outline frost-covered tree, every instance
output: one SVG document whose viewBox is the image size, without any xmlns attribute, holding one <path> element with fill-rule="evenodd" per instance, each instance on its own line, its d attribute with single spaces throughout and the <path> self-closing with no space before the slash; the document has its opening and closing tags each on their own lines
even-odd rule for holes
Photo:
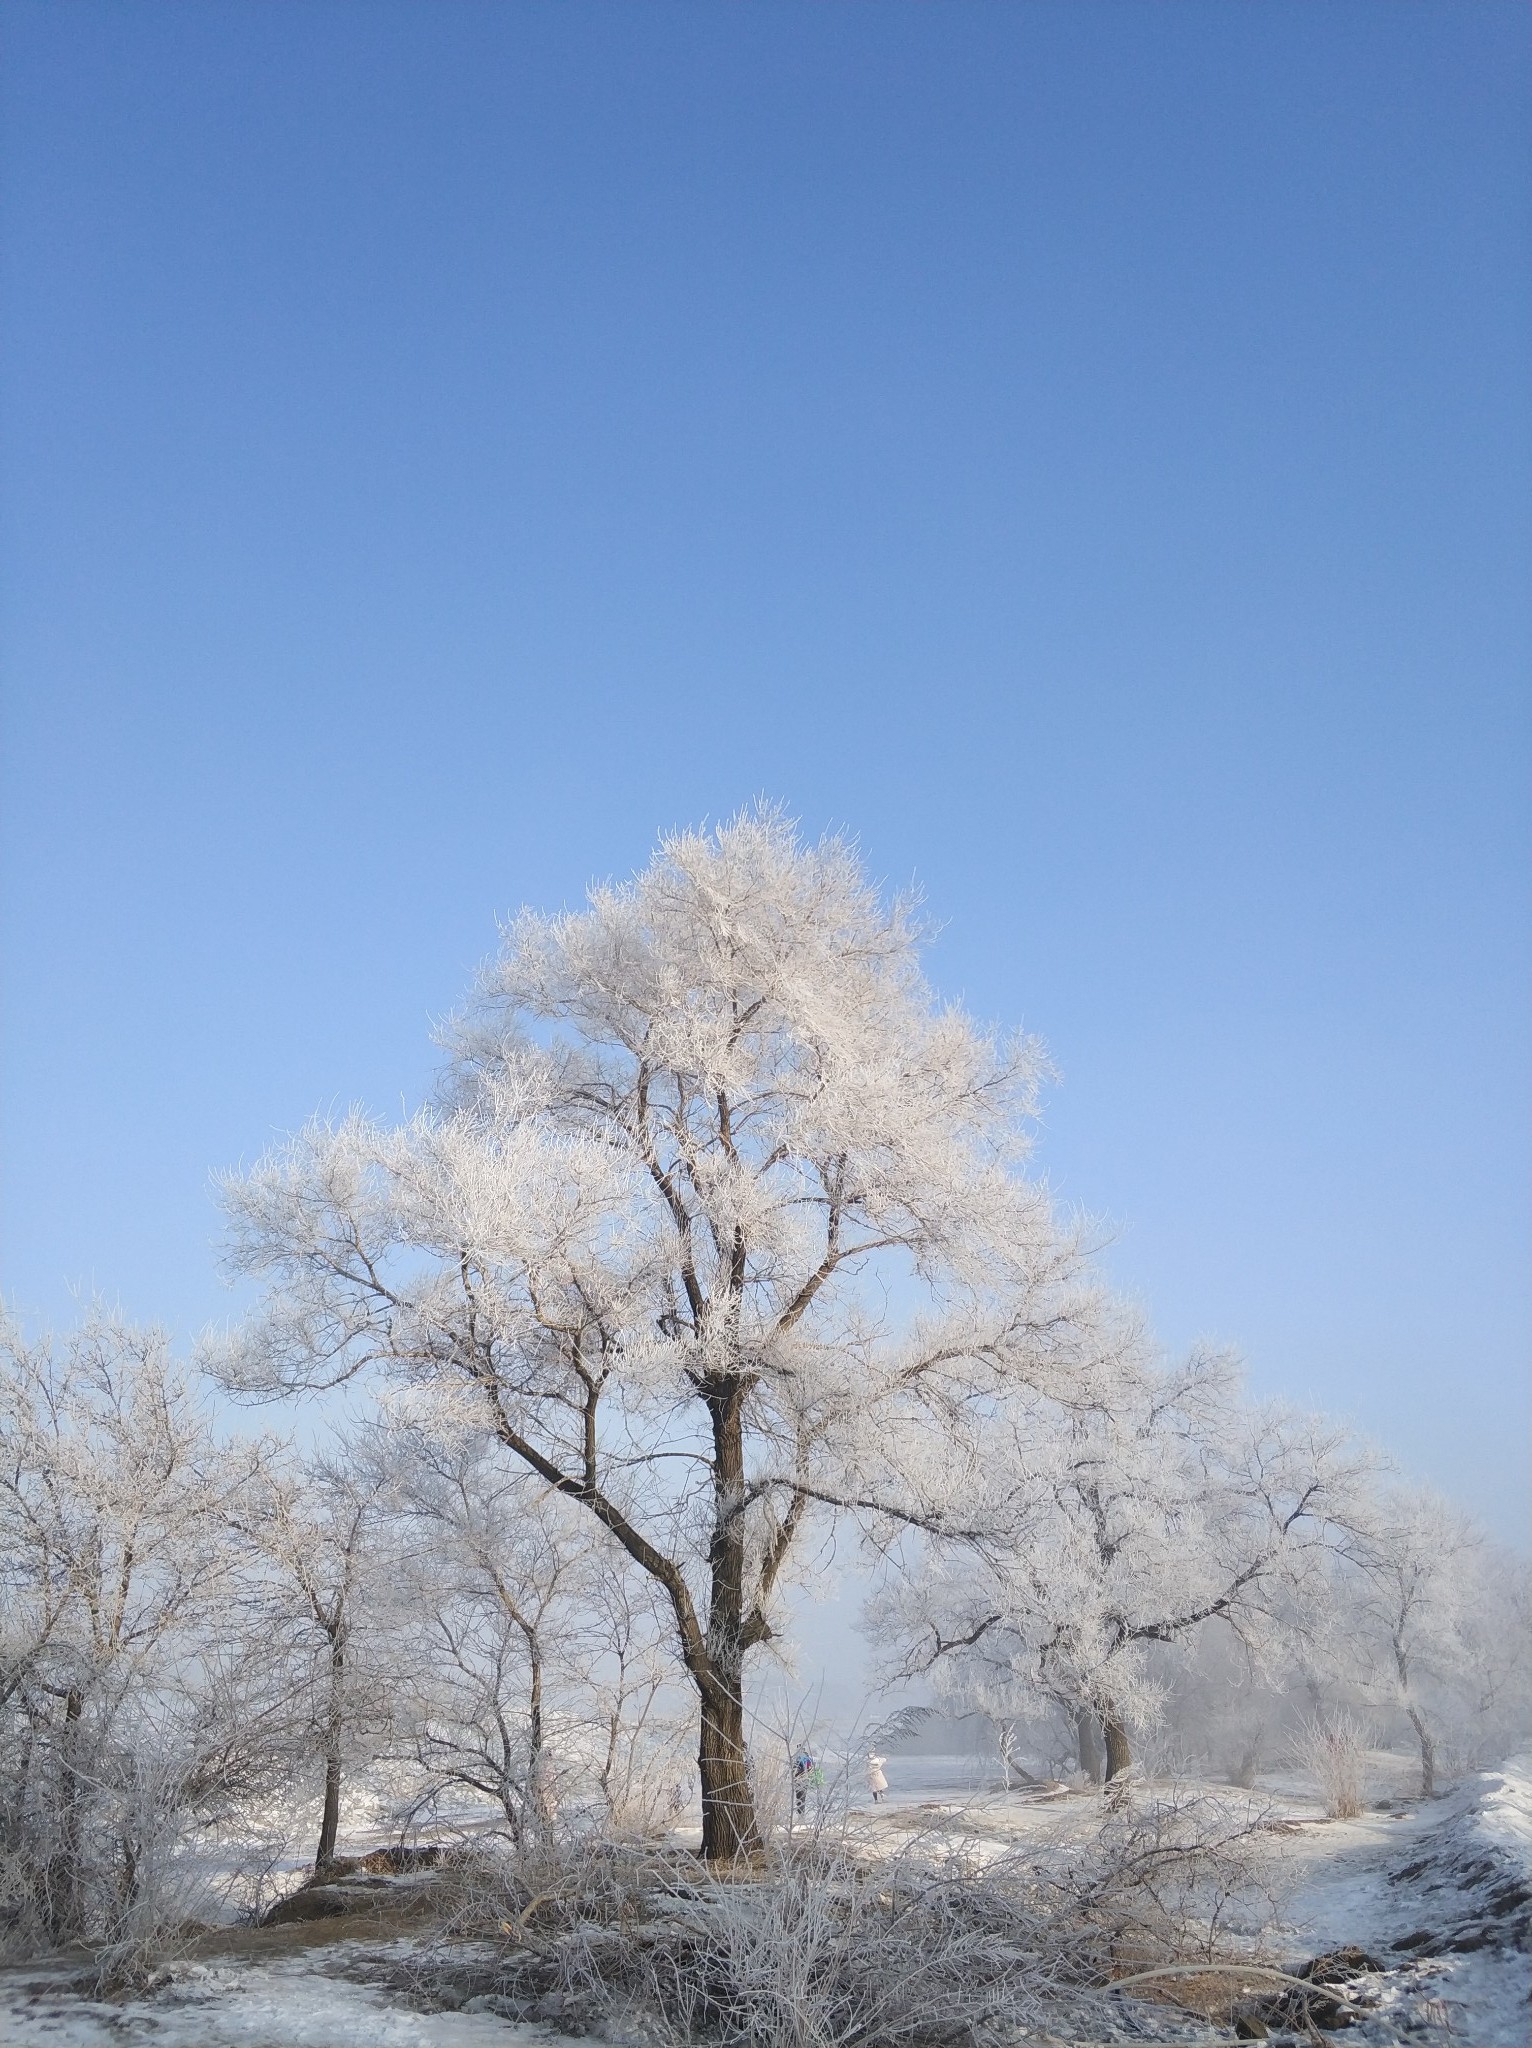
<svg viewBox="0 0 1532 2048">
<path fill-rule="evenodd" d="M 1427 1489 L 1394 1485 L 1378 1492 L 1354 1543 L 1346 1614 L 1354 1657 L 1352 1677 L 1366 1699 L 1395 1707 L 1409 1723 L 1419 1755 L 1421 1798 L 1436 1793 L 1441 1717 L 1472 1693 L 1475 1664 L 1474 1614 L 1487 1583 L 1488 1546 L 1483 1533 L 1467 1515 Z"/>
<path fill-rule="evenodd" d="M 1200 1756 L 1225 1782 L 1247 1789 L 1254 1787 L 1261 1767 L 1274 1759 L 1293 1714 L 1289 1693 L 1294 1674 L 1284 1643 L 1276 1654 L 1252 1655 L 1232 1631 L 1215 1627 L 1197 1630 L 1189 1641 L 1157 1658 L 1164 1687 L 1164 1723 L 1183 1757 Z"/>
<path fill-rule="evenodd" d="M 691 1774 L 685 1762 L 687 1720 L 685 1699 L 677 1699 L 673 1667 L 668 1657 L 665 1618 L 651 1582 L 605 1568 L 594 1574 L 585 1595 L 584 1626 L 577 1641 L 578 1681 L 585 1708 L 585 1728 L 598 1737 L 589 1759 L 604 1826 L 619 1833 L 673 1820 L 685 1804 L 685 1786 Z"/>
<path fill-rule="evenodd" d="M 439 1105 L 394 1129 L 358 1117 L 315 1127 L 227 1187 L 234 1271 L 268 1279 L 271 1306 L 227 1347 L 219 1368 L 230 1382 L 260 1393 L 333 1385 L 370 1366 L 462 1394 L 485 1429 L 655 1586 L 698 1708 L 705 1853 L 727 1857 L 757 1840 L 743 1726 L 745 1660 L 773 1637 L 806 1524 L 837 1509 L 943 1524 L 987 1456 L 984 1423 L 1009 1385 L 1066 1377 L 1095 1344 L 1075 1246 L 1021 1170 L 1040 1059 L 1029 1043 L 1000 1042 L 930 995 L 909 903 L 882 901 L 842 840 L 804 847 L 782 816 L 762 809 L 708 834 L 676 834 L 632 884 L 594 889 L 583 914 L 516 919 L 469 1012 L 449 1033 L 451 1065 Z"/>
<path fill-rule="evenodd" d="M 362 1731 L 373 1732 L 387 1716 L 379 1695 L 387 1686 L 377 1658 L 385 1567 L 378 1542 L 385 1474 L 355 1460 L 344 1445 L 297 1468 L 267 1457 L 247 1495 L 245 1527 L 271 1569 L 269 1620 L 274 1637 L 285 1646 L 295 1693 L 295 1720 L 301 1728 L 300 1745 L 311 1754 L 316 1747 L 324 1769 L 321 1814 L 313 1869 L 318 1875 L 333 1863 L 337 1845 L 345 1764 Z M 364 1644 L 375 1652 L 370 1660 L 357 1657 Z"/>
<path fill-rule="evenodd" d="M 422 1776 L 416 1810 L 439 1806 L 444 1795 L 476 1796 L 498 1810 L 514 1842 L 547 1832 L 556 1814 L 557 1791 L 551 1741 L 557 1722 L 556 1680 L 578 1627 L 581 1556 L 557 1503 L 544 1502 L 536 1482 L 495 1456 L 495 1441 L 478 1434 L 444 1443 L 413 1433 L 403 1457 L 396 1452 L 395 1503 L 411 1530 L 406 1555 L 419 1636 L 411 1689 L 413 1753 Z"/>
<path fill-rule="evenodd" d="M 244 1552 L 230 1531 L 253 1465 L 249 1454 L 219 1446 L 204 1409 L 172 1360 L 164 1335 L 97 1312 L 61 1344 L 28 1342 L 13 1319 L 0 1321 L 0 1910 L 54 1940 L 121 1940 L 157 1910 L 156 1886 L 186 1829 L 213 1819 L 265 1771 L 275 1695 L 263 1645 L 229 1622 L 240 1606 Z"/>
<path fill-rule="evenodd" d="M 1131 1763 L 1130 1731 L 1154 1721 L 1162 1689 L 1155 1646 L 1186 1645 L 1210 1623 L 1226 1626 L 1257 1661 L 1273 1654 L 1333 1546 L 1336 1518 L 1349 1511 L 1360 1469 L 1340 1430 L 1303 1416 L 1245 1406 L 1228 1359 L 1199 1354 L 1178 1372 L 1157 1370 L 1126 1343 L 1092 1385 L 1066 1401 L 1014 1391 L 993 1427 L 996 1489 L 975 1518 L 989 1528 L 981 1544 L 925 1543 L 914 1571 L 888 1588 L 873 1608 L 873 1626 L 894 1648 L 906 1673 L 929 1672 L 941 1689 L 992 1714 L 1051 1699 L 1081 1723 L 1081 1759 L 1089 1770 L 1094 1726 L 1103 1729 L 1105 1777 L 1116 1777 Z"/>
<path fill-rule="evenodd" d="M 657 1658 L 659 1617 L 618 1566 L 618 1553 L 590 1542 L 579 1507 L 538 1479 L 482 1430 L 442 1437 L 415 1429 L 392 1431 L 388 1449 L 397 1532 L 395 1571 L 415 1618 L 407 1684 L 410 1752 L 419 1774 L 411 1816 L 470 1800 L 497 1810 L 513 1842 L 548 1834 L 562 1813 L 620 1821 L 631 1811 L 640 1783 L 674 1752 L 656 1708 L 670 1672 Z"/>
<path fill-rule="evenodd" d="M 1457 1630 L 1465 1653 L 1459 1676 L 1466 1693 L 1465 1761 L 1474 1766 L 1500 1762 L 1527 1746 L 1532 1737 L 1532 1560 L 1508 1547 L 1489 1540 L 1482 1548 L 1473 1596 Z"/>
</svg>

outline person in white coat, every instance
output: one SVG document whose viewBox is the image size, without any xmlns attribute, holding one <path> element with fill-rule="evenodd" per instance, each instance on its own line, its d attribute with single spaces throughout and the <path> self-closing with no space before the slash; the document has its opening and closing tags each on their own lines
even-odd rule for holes
<svg viewBox="0 0 1532 2048">
<path fill-rule="evenodd" d="M 888 1788 L 888 1782 L 882 1766 L 887 1762 L 885 1757 L 869 1753 L 867 1760 L 867 1779 L 873 1802 L 878 1804 Z"/>
</svg>

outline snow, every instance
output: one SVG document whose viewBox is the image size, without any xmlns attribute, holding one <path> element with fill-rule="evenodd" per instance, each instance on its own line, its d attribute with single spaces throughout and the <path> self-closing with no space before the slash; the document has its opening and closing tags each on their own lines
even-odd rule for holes
<svg viewBox="0 0 1532 2048">
<path fill-rule="evenodd" d="M 176 1968 L 171 1986 L 150 1995 L 110 2004 L 80 1996 L 55 1971 L 0 1971 L 0 2037 L 8 2048 L 160 2048 L 512 2048 L 515 2043 L 548 2043 L 549 2028 L 480 2012 L 421 2012 L 391 2002 L 379 1988 L 335 1973 L 356 1959 L 343 1953 L 359 1944 L 332 1944 L 325 1950 L 271 1960 L 193 1964 Z"/>
<path fill-rule="evenodd" d="M 1273 1874 L 1282 1898 L 1281 1917 L 1267 1946 L 1287 1969 L 1342 1946 L 1359 1945 L 1384 1965 L 1383 1975 L 1357 1980 L 1351 1991 L 1374 2012 L 1343 2036 L 1359 2048 L 1452 2038 L 1476 2048 L 1525 2048 L 1532 2039 L 1532 1958 L 1528 1958 L 1527 1894 L 1532 1888 L 1532 1754 L 1466 1779 L 1444 1797 L 1415 1806 L 1401 1801 L 1352 1821 L 1327 1820 L 1310 1787 L 1289 1778 L 1252 1795 L 1209 1784 L 1189 1788 L 1253 1812 L 1265 1808 L 1283 1832 L 1273 1836 Z M 1086 1832 L 1094 1803 L 1089 1794 L 1058 1797 L 990 1792 L 964 1800 L 959 1789 L 973 1759 L 894 1759 L 907 1767 L 907 1780 L 876 1810 L 856 1817 L 860 1840 L 891 1843 L 913 1825 L 963 1838 L 968 1852 L 982 1857 L 1028 1841 L 1040 1846 Z"/>
<path fill-rule="evenodd" d="M 1524 1875 L 1532 1875 L 1532 1751 L 1510 1759 L 1499 1773 L 1481 1773 L 1485 1788 L 1480 1801 L 1478 1828 L 1488 1842 L 1506 1856 L 1517 1861 Z"/>
<path fill-rule="evenodd" d="M 1369 1814 L 1353 1822 L 1325 1822 L 1306 1829 L 1290 1850 L 1297 1886 L 1287 1905 L 1285 1934 L 1309 1955 L 1356 1942 L 1388 1966 L 1379 1989 L 1378 2016 L 1347 2037 L 1357 2041 L 1392 2042 L 1416 2038 L 1422 2028 L 1446 2030 L 1477 2048 L 1527 2048 L 1532 1961 L 1527 1952 L 1527 1897 L 1532 1885 L 1532 1757 L 1522 1756 L 1494 1771 L 1478 1773 L 1445 1797 L 1401 1814 Z"/>
</svg>

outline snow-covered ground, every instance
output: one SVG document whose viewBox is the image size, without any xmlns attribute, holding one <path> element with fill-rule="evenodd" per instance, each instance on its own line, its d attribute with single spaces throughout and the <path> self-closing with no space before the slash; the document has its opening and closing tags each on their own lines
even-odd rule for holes
<svg viewBox="0 0 1532 2048">
<path fill-rule="evenodd" d="M 1361 2044 L 1456 2042 L 1467 2048 L 1525 2048 L 1532 2035 L 1532 1965 L 1528 1956 L 1528 1908 L 1532 1895 L 1532 1756 L 1467 1780 L 1445 1797 L 1418 1807 L 1395 1804 L 1352 1821 L 1328 1821 L 1302 1787 L 1287 1785 L 1263 1798 L 1276 1817 L 1272 1869 L 1285 1899 L 1273 1946 L 1287 1967 L 1343 1946 L 1357 1945 L 1385 1965 L 1383 1974 L 1356 1980 L 1351 1989 L 1371 2011 L 1346 2037 Z M 119 2003 L 101 2003 L 70 1989 L 67 1972 L 53 1965 L 0 1971 L 0 2041 L 8 2048 L 345 2048 L 508 2048 L 555 2038 L 549 2024 L 504 2018 L 487 2009 L 421 2012 L 388 1988 L 408 1941 L 351 1939 L 331 1922 L 319 1930 L 288 1929 L 293 1945 L 280 1953 L 246 1948 L 178 1965 L 163 1989 Z M 1091 1823 L 1094 1799 L 1080 1792 L 1053 1797 L 968 1790 L 959 1761 L 911 1772 L 880 1807 L 860 1812 L 854 1830 L 868 1847 L 908 1840 L 912 1827 L 1010 1846 L 1085 1830 Z"/>
<path fill-rule="evenodd" d="M 333 1943 L 284 1956 L 189 1964 L 176 1968 L 172 1984 L 151 1996 L 108 2004 L 71 1993 L 57 1971 L 0 1972 L 0 2039 L 7 2048 L 513 2048 L 516 2043 L 549 2042 L 548 2026 L 508 2021 L 489 2012 L 422 2012 L 402 2005 L 380 1988 L 340 1972 L 362 1960 L 345 1952 L 361 1945 Z"/>
<path fill-rule="evenodd" d="M 1475 2048 L 1525 2048 L 1532 2039 L 1532 1960 L 1528 1953 L 1528 1914 L 1532 1896 L 1532 1757 L 1523 1756 L 1496 1771 L 1480 1773 L 1440 1799 L 1417 1808 L 1306 1827 L 1290 1846 L 1298 1882 L 1284 1917 L 1294 1947 L 1313 1954 L 1354 1942 L 1390 1966 L 1381 1990 L 1379 2020 L 1362 2037 L 1385 2041 L 1452 2037 Z"/>
</svg>

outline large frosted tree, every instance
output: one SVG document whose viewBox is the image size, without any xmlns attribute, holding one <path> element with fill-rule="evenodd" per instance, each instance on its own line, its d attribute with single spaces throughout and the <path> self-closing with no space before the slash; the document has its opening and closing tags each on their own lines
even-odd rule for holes
<svg viewBox="0 0 1532 2048">
<path fill-rule="evenodd" d="M 1039 1061 L 1030 1043 L 997 1040 L 933 997 L 921 973 L 911 905 L 882 899 L 843 840 L 805 847 L 779 813 L 758 809 L 713 832 L 673 835 L 633 883 L 594 889 L 583 914 L 516 919 L 469 1009 L 447 1035 L 450 1062 L 436 1106 L 397 1128 L 356 1116 L 306 1133 L 228 1187 L 235 1271 L 267 1277 L 269 1306 L 228 1345 L 220 1370 L 254 1392 L 325 1386 L 374 1366 L 404 1377 L 495 1438 L 547 1486 L 583 1506 L 597 1531 L 662 1591 L 679 1660 L 697 1692 L 705 1854 L 728 1857 L 756 1843 L 743 1708 L 746 1659 L 770 1639 L 809 1524 L 839 1510 L 948 1530 L 983 1465 L 994 1406 L 1012 1384 L 1059 1384 L 1091 1353 L 1093 1305 L 1073 1243 L 1022 1168 Z"/>
</svg>

